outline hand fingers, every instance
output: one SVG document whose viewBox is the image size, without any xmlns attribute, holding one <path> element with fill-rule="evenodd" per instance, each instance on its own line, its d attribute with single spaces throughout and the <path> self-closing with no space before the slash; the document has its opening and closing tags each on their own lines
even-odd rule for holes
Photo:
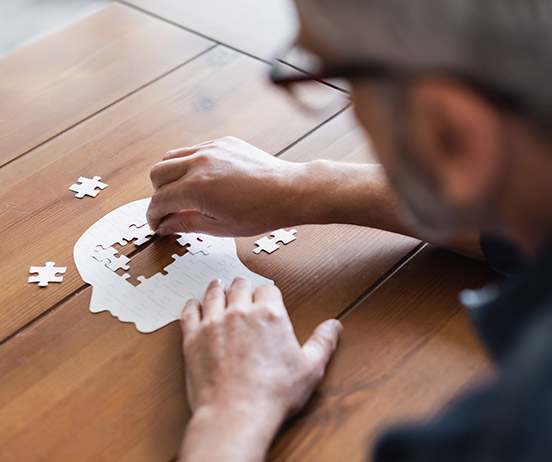
<svg viewBox="0 0 552 462">
<path fill-rule="evenodd" d="M 155 192 L 163 186 L 179 179 L 185 175 L 188 170 L 190 162 L 187 158 L 186 160 L 180 159 L 171 159 L 155 164 L 150 171 L 150 178 Z"/>
<path fill-rule="evenodd" d="M 216 220 L 208 217 L 201 213 L 196 211 L 182 211 L 184 212 L 173 213 L 164 217 L 158 226 L 157 233 L 162 236 L 165 236 L 177 233 L 186 233 L 195 232 L 221 236 L 230 236 L 222 231 L 224 231 Z"/>
<path fill-rule="evenodd" d="M 237 277 L 232 283 L 228 291 L 227 296 L 227 303 L 229 308 L 239 308 L 242 310 L 247 310 L 251 307 L 252 301 L 252 293 L 251 282 L 247 278 Z"/>
<path fill-rule="evenodd" d="M 203 312 L 203 319 L 213 319 L 222 317 L 226 304 L 226 297 L 224 283 L 220 280 L 215 280 L 210 283 L 205 294 L 202 306 Z"/>
<path fill-rule="evenodd" d="M 149 225 L 152 230 L 157 230 L 162 219 L 168 214 L 180 212 L 184 210 L 195 210 L 195 205 L 185 185 L 172 183 L 165 186 L 153 194 L 146 215 Z"/>
<path fill-rule="evenodd" d="M 322 377 L 327 364 L 337 345 L 339 337 L 343 327 L 339 321 L 334 319 L 330 319 L 319 325 L 302 347 L 303 353 L 307 361 L 308 366 L 311 367 L 314 373 L 313 379 L 318 380 Z"/>
<path fill-rule="evenodd" d="M 201 306 L 198 300 L 194 299 L 190 299 L 186 303 L 181 315 L 181 326 L 184 336 L 190 335 L 198 328 L 200 320 L 200 314 Z"/>
<path fill-rule="evenodd" d="M 169 151 L 163 156 L 163 160 L 167 160 L 177 158 L 179 158 L 191 155 L 198 151 L 200 148 L 213 143 L 213 140 L 209 140 L 195 145 L 190 147 L 184 147 L 176 149 Z"/>
<path fill-rule="evenodd" d="M 163 161 L 185 157 L 189 155 L 191 155 L 198 151 L 196 146 L 191 146 L 193 147 L 183 147 L 168 151 L 163 156 Z"/>
<path fill-rule="evenodd" d="M 277 286 L 271 285 L 264 285 L 255 290 L 253 297 L 253 301 L 257 303 L 258 302 L 264 302 L 272 304 L 275 301 L 281 302 L 283 301 L 281 293 Z M 283 303 L 278 304 L 283 306 Z M 285 310 L 285 306 L 283 309 Z"/>
</svg>

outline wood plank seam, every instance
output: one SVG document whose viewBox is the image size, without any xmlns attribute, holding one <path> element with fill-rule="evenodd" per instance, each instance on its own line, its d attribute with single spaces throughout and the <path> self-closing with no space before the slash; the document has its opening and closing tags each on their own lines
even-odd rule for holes
<svg viewBox="0 0 552 462">
<path fill-rule="evenodd" d="M 275 154 L 274 157 L 279 157 L 284 154 L 298 144 L 317 131 L 347 110 L 352 107 L 352 103 L 349 103 L 343 108 L 324 121 L 290 144 Z"/>
<path fill-rule="evenodd" d="M 97 116 L 103 112 L 154 83 L 169 75 L 174 72 L 217 47 L 216 42 L 214 44 L 191 58 L 181 63 L 177 66 L 149 81 L 118 99 L 105 106 L 93 113 L 43 141 L 31 148 L 1 165 L 0 164 L 0 169 L 23 157 L 33 151 L 43 146 L 92 118 Z"/>
<path fill-rule="evenodd" d="M 179 28 L 188 32 L 209 40 L 214 42 L 218 45 L 222 45 L 234 51 L 247 56 L 263 63 L 270 64 L 270 60 L 266 60 L 230 45 L 228 43 L 222 42 L 211 37 L 177 23 L 149 11 L 127 2 L 124 0 L 114 0 L 120 4 L 132 8 L 140 12 L 148 15 L 154 18 L 165 22 L 166 23 Z"/>
<path fill-rule="evenodd" d="M 400 270 L 409 263 L 429 245 L 426 243 L 421 243 L 387 271 L 371 285 L 356 299 L 341 312 L 336 318 L 342 320 L 366 299 L 383 285 Z M 85 283 L 59 301 L 47 310 L 43 312 L 21 327 L 0 341 L 0 347 L 16 336 L 24 332 L 42 318 L 47 315 L 53 312 L 73 297 L 78 295 L 81 291 L 86 289 L 89 285 Z M 156 239 L 156 236 L 144 245 L 134 250 L 128 257 L 132 258 L 153 243 Z"/>
<path fill-rule="evenodd" d="M 3 339 L 0 339 L 0 347 L 9 341 L 14 337 L 21 334 L 34 325 L 34 323 L 38 321 L 46 315 L 54 312 L 58 308 L 75 296 L 79 295 L 79 293 L 91 285 L 84 283 L 83 284 L 53 305 L 51 307 L 34 318 Z M 160 238 L 158 235 L 154 235 L 149 241 L 138 247 L 127 256 L 132 258 L 151 245 Z"/>
<path fill-rule="evenodd" d="M 336 317 L 341 321 L 351 313 L 371 295 L 375 292 L 403 268 L 407 265 L 429 245 L 429 244 L 422 242 L 387 271 L 383 275 L 354 301 Z"/>
<path fill-rule="evenodd" d="M 230 91 L 234 91 L 235 87 L 230 84 L 221 86 L 222 95 L 217 93 L 211 94 L 210 90 L 203 88 L 203 77 L 207 76 L 217 82 L 220 76 L 230 75 L 234 78 L 242 92 L 249 94 L 249 85 L 243 85 L 244 76 L 243 69 L 249 69 L 246 74 L 251 76 L 251 81 L 255 83 L 254 88 L 258 95 L 268 94 L 268 101 L 273 101 L 275 105 L 269 104 L 271 109 L 275 107 L 280 108 L 285 113 L 287 112 L 293 119 L 297 119 L 299 125 L 293 125 L 292 131 L 286 128 L 282 130 L 276 128 L 276 137 L 279 141 L 272 148 L 270 144 L 265 144 L 261 141 L 261 145 L 271 153 L 276 153 L 299 138 L 305 133 L 329 118 L 347 104 L 342 98 L 320 114 L 316 115 L 312 114 L 296 114 L 300 111 L 292 111 L 292 105 L 281 92 L 274 88 L 262 78 L 265 74 L 267 65 L 257 60 L 252 60 L 246 56 L 230 50 L 223 46 L 220 46 L 189 64 L 176 71 L 125 100 L 94 118 L 89 120 L 43 147 L 32 152 L 18 162 L 11 165 L 31 165 L 27 160 L 34 159 L 44 151 L 49 149 L 53 154 L 57 151 L 56 147 L 60 142 L 63 147 L 61 152 L 71 152 L 71 157 L 64 154 L 58 159 L 63 159 L 63 165 L 67 162 L 72 165 L 78 173 L 81 167 L 79 162 L 75 162 L 71 163 L 70 159 L 75 155 L 80 155 L 84 161 L 85 153 L 88 149 L 91 151 L 98 149 L 98 140 L 103 138 L 92 134 L 81 133 L 82 127 L 86 127 L 93 123 L 97 119 L 102 119 L 105 114 L 111 114 L 115 111 L 115 120 L 112 116 L 106 116 L 108 120 L 112 119 L 111 122 L 101 125 L 101 131 L 106 130 L 111 133 L 113 138 L 124 144 L 124 150 L 132 165 L 136 165 L 134 160 L 131 159 L 131 154 L 135 148 L 131 148 L 125 140 L 125 136 L 117 136 L 116 133 L 120 130 L 112 130 L 113 122 L 122 116 L 124 120 L 128 122 L 125 111 L 117 108 L 126 108 L 125 104 L 128 100 L 130 106 L 141 106 L 137 102 L 142 101 L 141 95 L 146 95 L 144 100 L 147 104 L 148 111 L 144 112 L 150 115 L 142 116 L 143 108 L 135 107 L 133 114 L 130 118 L 136 117 L 140 120 L 154 117 L 156 121 L 158 116 L 154 116 L 151 109 L 158 104 L 161 109 L 166 105 L 165 101 L 160 101 L 158 97 L 152 97 L 152 94 L 163 93 L 169 89 L 170 97 L 167 101 L 172 101 L 174 106 L 180 111 L 184 110 L 183 114 L 196 120 L 204 120 L 198 124 L 209 132 L 211 124 L 205 111 L 199 113 L 200 117 L 196 117 L 197 108 L 196 93 L 195 87 L 198 86 L 199 97 L 212 96 L 224 103 L 217 114 L 224 114 L 235 104 L 233 98 L 225 99 L 224 96 Z M 43 300 L 34 298 L 34 302 L 30 302 L 32 297 L 28 299 L 30 308 L 18 309 L 16 299 L 12 307 L 13 311 L 18 313 L 19 319 L 9 330 L 6 325 L 2 326 L 6 333 L 2 334 L 2 338 L 31 321 L 32 318 L 29 313 L 35 312 L 35 316 L 39 313 L 55 304 L 59 299 L 68 295 L 82 287 L 82 279 L 74 277 L 72 283 L 66 288 L 61 288 L 58 296 L 54 297 L 47 303 Z M 147 175 L 152 165 L 159 160 L 150 153 L 152 149 L 148 149 L 143 152 L 144 156 L 148 155 L 150 160 L 140 163 L 140 176 L 141 180 L 136 180 L 141 183 L 140 194 L 140 199 L 144 191 L 149 191 L 151 184 Z M 265 133 L 256 137 L 257 140 L 264 140 L 266 134 L 275 134 L 274 128 L 270 128 L 272 117 L 268 117 L 260 126 L 261 132 L 265 131 Z M 168 133 L 181 139 L 181 130 L 179 127 L 180 123 L 172 117 L 167 118 L 173 128 L 168 129 Z M 181 76 L 186 75 L 190 77 L 195 74 L 194 69 L 203 69 L 203 73 L 201 78 L 191 81 L 184 77 L 184 81 L 192 82 L 187 84 L 181 83 Z M 69 264 L 70 255 L 70 251 L 69 247 L 58 241 L 57 245 Z M 46 211 L 38 208 L 34 205 L 30 204 L 24 205 L 18 203 L 19 207 L 28 210 L 38 211 L 42 214 Z M 115 172 L 126 171 L 123 167 L 124 163 L 111 164 L 110 172 Z M 346 303 L 340 303 L 337 310 L 334 308 L 333 313 L 337 314 L 342 309 L 350 303 L 355 296 L 347 298 Z M 181 102 L 178 96 L 183 91 L 189 100 L 185 107 L 181 107 Z M 205 136 L 201 129 L 195 132 L 195 143 L 205 140 L 197 137 Z M 250 109 L 248 117 L 255 117 L 256 102 L 255 105 L 247 106 Z M 164 147 L 160 152 L 164 152 L 169 149 L 174 148 L 174 144 L 165 142 Z M 113 198 L 106 210 L 119 205 L 119 201 Z M 224 67 L 217 57 L 221 52 L 226 57 Z M 78 238 L 77 232 L 72 232 L 70 226 L 66 229 L 74 239 Z M 143 136 L 142 130 L 137 130 L 135 134 L 140 141 Z M 127 127 L 133 134 L 136 129 L 134 125 L 127 123 Z M 48 166 L 44 172 L 51 171 L 54 164 L 53 162 L 48 162 Z M 371 280 L 374 280 L 386 268 L 383 268 L 374 274 Z M 363 291 L 367 284 L 365 283 L 359 287 L 355 295 Z M 68 174 L 65 179 L 69 185 L 69 180 L 74 181 L 74 176 Z M 90 135 L 85 144 L 81 138 L 82 134 Z M 147 131 L 147 133 L 154 134 L 153 141 L 158 135 L 156 131 Z M 48 190 L 53 188 L 55 181 L 47 184 Z M 221 132 L 221 136 L 233 132 L 228 126 L 229 131 Z M 65 188 L 59 190 L 60 198 L 66 196 L 62 192 Z M 56 202 L 45 201 L 56 208 Z M 156 140 L 145 144 L 153 145 L 157 145 Z M 41 181 L 42 175 L 38 175 L 35 177 Z M 19 220 L 14 213 L 13 217 L 15 221 Z M 14 236 L 14 242 L 19 242 L 18 238 Z M 28 177 L 32 183 L 33 174 Z M 54 195 L 58 194 L 57 185 L 55 190 Z M 217 69 L 217 73 L 212 73 L 213 69 Z M 164 126 L 165 122 L 160 122 L 160 126 Z M 189 53 L 186 58 L 191 57 L 192 53 Z M 213 58 L 207 58 L 214 53 Z M 2 171 L 8 171 L 9 166 Z M 38 201 L 42 206 L 44 201 Z M 59 157 L 52 157 L 52 161 Z M 141 128 L 147 130 L 145 125 Z M 28 288 L 26 284 L 22 289 Z M 236 64 L 238 59 L 241 64 Z M 99 152 L 105 152 L 101 148 Z M 402 256 L 406 252 L 400 252 Z M 137 257 L 144 253 L 140 252 Z M 317 133 L 324 133 L 324 131 L 320 131 Z M 409 251 L 411 247 L 404 250 Z M 122 146 L 117 146 L 118 150 Z M 27 184 L 25 179 L 23 184 Z M 18 183 L 14 183 L 13 188 Z M 134 197 L 139 198 L 135 195 L 130 196 Z M 246 132 L 251 131 L 247 128 Z M 97 219 L 101 218 L 98 214 Z M 185 58 L 183 58 L 177 61 L 181 61 Z M 69 299 L 70 302 L 75 299 Z M 77 149 L 73 148 L 78 145 Z M 97 132 L 94 128 L 93 132 Z M 84 165 L 90 165 L 86 163 Z"/>
<path fill-rule="evenodd" d="M 263 59 L 244 50 L 230 45 L 227 43 L 216 39 L 210 36 L 189 28 L 178 23 L 144 9 L 124 0 L 114 0 L 123 5 L 136 9 L 136 10 L 149 15 L 155 18 L 194 34 L 201 37 L 212 41 L 218 44 L 245 55 L 271 65 L 271 61 Z M 316 81 L 333 89 L 348 95 L 350 92 L 346 91 L 345 89 L 326 81 L 316 79 Z M 287 62 L 285 64 L 300 72 L 304 72 L 303 70 Z"/>
<path fill-rule="evenodd" d="M 38 315 L 15 331 L 8 335 L 4 338 L 0 340 L 0 348 L 15 337 L 25 332 L 28 328 L 32 327 L 35 323 L 47 315 L 55 311 L 59 307 L 68 301 L 73 297 L 78 295 L 80 291 L 85 290 L 88 286 L 88 284 L 84 283 L 74 291 L 63 298 L 57 302 L 49 308 Z"/>
<path fill-rule="evenodd" d="M 380 287 L 398 271 L 407 264 L 419 253 L 425 248 L 427 244 L 422 243 L 414 249 L 387 271 L 364 291 L 364 292 L 341 312 L 336 318 L 342 320 L 370 295 Z M 5 338 L 0 340 L 0 346 L 7 342 L 17 335 L 24 332 L 44 316 L 53 312 L 59 307 L 83 290 L 87 288 L 89 284 L 82 284 L 71 293 L 42 313 Z M 348 105 L 318 125 L 303 136 L 299 138 L 274 155 L 277 157 L 280 156 L 288 151 L 350 108 L 351 104 Z M 131 258 L 147 248 L 155 239 L 134 250 L 129 256 Z M 195 59 L 220 45 L 214 45 L 207 50 L 192 59 Z M 183 66 L 183 64 L 174 69 L 164 74 L 164 76 Z M 142 87 L 149 85 L 162 78 L 163 76 L 160 77 Z M 223 44 L 219 46 L 225 47 Z"/>
</svg>

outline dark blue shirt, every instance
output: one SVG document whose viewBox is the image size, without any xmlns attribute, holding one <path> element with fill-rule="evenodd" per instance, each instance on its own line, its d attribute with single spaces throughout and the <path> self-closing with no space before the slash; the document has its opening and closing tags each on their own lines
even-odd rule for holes
<svg viewBox="0 0 552 462">
<path fill-rule="evenodd" d="M 497 362 L 498 374 L 491 383 L 456 400 L 438 418 L 423 426 L 405 426 L 392 430 L 381 439 L 375 449 L 374 460 L 378 462 L 495 462 L 537 462 L 552 461 L 552 244 L 540 256 L 500 290 L 487 290 L 477 294 L 470 292 L 464 297 L 474 323 L 482 339 Z M 498 267 L 502 272 L 511 273 L 522 263 L 518 253 L 516 265 L 504 268 L 514 261 L 499 262 Z M 487 246 L 482 238 L 483 249 Z M 506 253 L 499 252 L 501 259 Z M 491 266 L 496 266 L 490 257 Z"/>
</svg>

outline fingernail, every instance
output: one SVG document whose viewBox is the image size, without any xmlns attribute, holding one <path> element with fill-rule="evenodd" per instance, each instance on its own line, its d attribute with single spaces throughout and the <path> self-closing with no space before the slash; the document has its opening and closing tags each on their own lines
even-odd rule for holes
<svg viewBox="0 0 552 462">
<path fill-rule="evenodd" d="M 342 323 L 338 320 L 333 320 L 332 322 L 332 326 L 336 331 L 339 335 L 342 332 L 343 328 L 343 327 Z"/>
<path fill-rule="evenodd" d="M 216 279 L 216 280 L 211 281 L 210 285 L 211 287 L 222 286 L 220 287 L 224 286 L 224 282 L 220 279 Z"/>
<path fill-rule="evenodd" d="M 174 232 L 171 228 L 163 226 L 162 226 L 157 229 L 157 233 L 162 236 L 165 236 L 174 234 Z"/>
</svg>

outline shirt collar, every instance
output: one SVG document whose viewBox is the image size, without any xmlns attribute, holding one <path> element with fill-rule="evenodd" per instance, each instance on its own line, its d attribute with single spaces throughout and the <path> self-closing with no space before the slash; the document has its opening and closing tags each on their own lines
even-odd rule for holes
<svg viewBox="0 0 552 462">
<path fill-rule="evenodd" d="M 479 291 L 464 291 L 460 296 L 460 300 L 467 307 L 475 326 L 483 340 L 491 352 L 500 363 L 505 359 L 528 323 L 537 316 L 545 311 L 552 309 L 552 246 L 552 242 L 547 245 L 536 259 L 526 267 L 525 271 L 512 280 L 499 290 L 497 286 L 489 286 Z"/>
</svg>

